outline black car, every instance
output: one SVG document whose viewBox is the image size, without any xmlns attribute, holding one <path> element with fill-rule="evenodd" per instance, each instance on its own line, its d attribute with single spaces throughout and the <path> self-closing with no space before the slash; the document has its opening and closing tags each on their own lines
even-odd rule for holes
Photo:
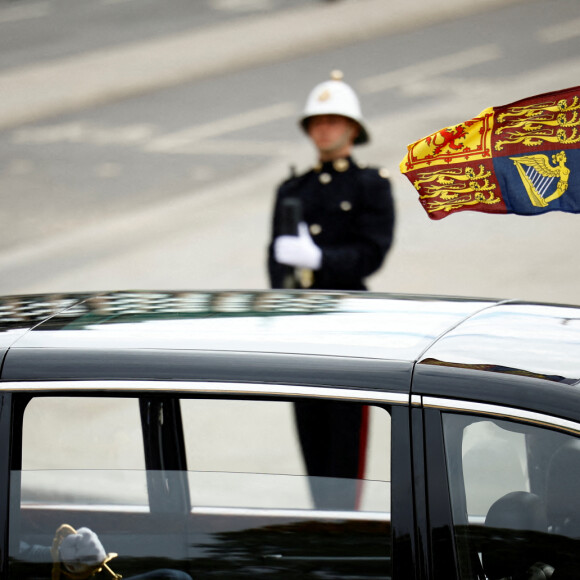
<svg viewBox="0 0 580 580">
<path fill-rule="evenodd" d="M 578 578 L 580 572 L 580 307 L 504 301 L 359 293 L 251 291 L 245 292 L 126 292 L 74 295 L 11 296 L 0 299 L 0 578 L 14 580 L 88 577 L 59 563 L 58 530 L 89 528 L 116 557 L 107 561 L 99 575 L 119 573 L 125 577 L 166 568 L 187 573 L 195 580 L 263 578 L 436 580 L 522 578 Z"/>
</svg>

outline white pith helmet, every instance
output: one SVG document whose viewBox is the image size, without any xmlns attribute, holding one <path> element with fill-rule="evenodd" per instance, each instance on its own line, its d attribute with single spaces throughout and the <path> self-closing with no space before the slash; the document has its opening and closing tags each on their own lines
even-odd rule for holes
<svg viewBox="0 0 580 580">
<path fill-rule="evenodd" d="M 359 100 L 355 92 L 349 85 L 342 81 L 343 75 L 341 71 L 332 71 L 331 80 L 320 83 L 309 94 L 303 114 L 300 120 L 300 124 L 307 133 L 307 122 L 311 117 L 319 115 L 340 115 L 355 121 L 359 125 L 360 131 L 354 142 L 355 146 L 369 141 L 369 135 L 363 120 Z"/>
</svg>

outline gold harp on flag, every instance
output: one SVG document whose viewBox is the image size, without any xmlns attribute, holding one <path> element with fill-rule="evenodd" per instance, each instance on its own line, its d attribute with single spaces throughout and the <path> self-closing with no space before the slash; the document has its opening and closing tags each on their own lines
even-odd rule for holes
<svg viewBox="0 0 580 580">
<path fill-rule="evenodd" d="M 537 207 L 547 207 L 551 201 L 558 198 L 564 194 L 568 187 L 568 182 L 570 171 L 566 165 L 567 158 L 564 150 L 552 155 L 552 161 L 555 165 L 551 165 L 548 156 L 543 154 L 531 155 L 510 158 L 515 165 L 532 204 Z"/>
</svg>

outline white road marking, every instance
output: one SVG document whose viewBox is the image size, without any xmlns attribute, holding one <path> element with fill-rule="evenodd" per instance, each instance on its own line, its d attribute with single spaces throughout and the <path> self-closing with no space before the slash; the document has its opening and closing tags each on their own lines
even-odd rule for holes
<svg viewBox="0 0 580 580">
<path fill-rule="evenodd" d="M 146 152 L 155 153 L 227 155 L 261 155 L 270 157 L 291 154 L 297 145 L 291 141 L 268 140 L 217 139 L 223 134 L 261 124 L 261 123 L 295 114 L 294 107 L 286 104 L 251 111 L 215 122 L 190 128 L 176 133 L 155 137 L 155 126 L 148 124 L 140 124 L 112 127 L 103 126 L 83 121 L 52 125 L 25 127 L 12 131 L 12 142 L 16 144 L 47 145 L 59 143 L 82 144 L 101 146 L 121 146 L 138 147 Z"/>
<path fill-rule="evenodd" d="M 24 20 L 43 17 L 49 13 L 50 7 L 48 2 L 40 2 L 38 3 L 23 5 L 17 5 L 4 8 L 0 11 L 0 24 L 7 23 L 12 23 Z"/>
<path fill-rule="evenodd" d="M 275 156 L 291 154 L 296 147 L 296 142 L 271 140 L 269 141 L 215 139 L 217 140 L 206 140 L 189 143 L 171 149 L 170 153 L 183 154 L 229 155 L 250 155 Z"/>
<path fill-rule="evenodd" d="M 247 12 L 261 10 L 267 10 L 272 8 L 272 0 L 213 0 L 209 3 L 213 9 L 224 11 L 241 12 Z"/>
<path fill-rule="evenodd" d="M 202 181 L 209 182 L 216 178 L 216 171 L 214 167 L 203 165 L 197 165 L 193 167 L 190 173 L 191 178 L 196 181 Z"/>
<path fill-rule="evenodd" d="M 126 2 L 136 1 L 134 0 L 101 0 L 101 4 L 107 5 L 118 4 Z"/>
<path fill-rule="evenodd" d="M 538 38 L 544 43 L 548 44 L 563 41 L 580 36 L 580 18 L 570 20 L 538 30 Z"/>
<path fill-rule="evenodd" d="M 148 124 L 140 124 L 115 127 L 105 127 L 81 121 L 72 123 L 32 127 L 25 127 L 14 131 L 12 135 L 12 143 L 46 144 L 57 143 L 85 143 L 97 145 L 132 145 L 146 142 L 152 137 L 154 130 L 153 126 Z"/>
<path fill-rule="evenodd" d="M 213 138 L 236 131 L 260 125 L 268 122 L 291 117 L 297 114 L 294 103 L 286 102 L 249 111 L 202 125 L 198 125 L 154 139 L 147 145 L 146 150 L 157 152 L 169 152 L 186 147 L 192 144 L 209 138 Z"/>
<path fill-rule="evenodd" d="M 456 53 L 428 60 L 383 74 L 369 77 L 360 81 L 358 85 L 360 94 L 372 94 L 424 80 L 428 77 L 435 77 L 439 75 L 465 69 L 477 64 L 498 60 L 502 55 L 500 48 L 494 44 L 490 44 L 477 47 Z"/>
<path fill-rule="evenodd" d="M 103 179 L 109 179 L 117 177 L 123 172 L 123 166 L 118 163 L 109 162 L 107 163 L 102 163 L 95 167 L 94 171 L 97 176 Z"/>
</svg>

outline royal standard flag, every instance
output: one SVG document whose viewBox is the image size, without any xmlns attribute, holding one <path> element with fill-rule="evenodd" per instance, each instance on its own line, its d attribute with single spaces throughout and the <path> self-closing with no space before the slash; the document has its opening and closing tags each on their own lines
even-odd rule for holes
<svg viewBox="0 0 580 580">
<path fill-rule="evenodd" d="M 431 219 L 440 219 L 452 213 L 468 210 L 492 213 L 534 215 L 556 210 L 580 214 L 580 86 L 559 91 L 535 96 L 503 106 L 486 109 L 473 119 L 438 131 L 408 146 L 408 153 L 400 165 L 401 172 L 406 175 L 419 193 L 419 200 Z"/>
</svg>

